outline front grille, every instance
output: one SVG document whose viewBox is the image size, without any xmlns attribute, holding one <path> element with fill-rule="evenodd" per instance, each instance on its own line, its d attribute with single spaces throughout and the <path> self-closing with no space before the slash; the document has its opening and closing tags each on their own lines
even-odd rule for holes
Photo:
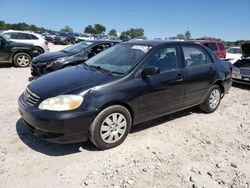
<svg viewBox="0 0 250 188">
<path fill-rule="evenodd" d="M 25 94 L 27 98 L 27 103 L 32 106 L 34 106 L 39 101 L 40 97 L 31 91 L 27 88 L 25 92 Z"/>
<path fill-rule="evenodd" d="M 240 73 L 245 75 L 249 75 L 250 77 L 250 70 L 248 69 L 240 69 Z"/>
</svg>

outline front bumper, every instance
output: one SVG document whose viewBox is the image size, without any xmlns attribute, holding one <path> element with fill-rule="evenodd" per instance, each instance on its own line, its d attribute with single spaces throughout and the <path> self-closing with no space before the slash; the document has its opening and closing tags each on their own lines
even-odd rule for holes
<svg viewBox="0 0 250 188">
<path fill-rule="evenodd" d="M 241 83 L 242 84 L 246 84 L 250 85 L 250 74 L 243 74 L 233 71 L 232 76 L 233 82 Z"/>
<path fill-rule="evenodd" d="M 94 119 L 98 111 L 88 112 L 90 111 L 80 112 L 76 111 L 56 112 L 41 110 L 34 106 L 29 106 L 24 100 L 23 94 L 21 95 L 18 101 L 19 105 L 19 111 L 24 122 L 26 126 L 31 132 L 34 135 L 40 138 L 51 142 L 58 143 L 73 143 L 86 141 L 88 138 L 88 133 L 89 127 Z"/>
<path fill-rule="evenodd" d="M 48 73 L 55 71 L 60 69 L 61 67 L 57 65 L 51 65 L 51 62 L 38 62 L 34 63 L 32 62 L 30 66 L 31 71 L 31 75 L 34 76 L 41 76 Z"/>
</svg>

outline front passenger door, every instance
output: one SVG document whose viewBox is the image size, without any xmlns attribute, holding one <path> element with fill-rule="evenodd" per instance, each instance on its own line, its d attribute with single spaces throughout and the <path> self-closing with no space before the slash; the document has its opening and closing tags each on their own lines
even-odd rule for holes
<svg viewBox="0 0 250 188">
<path fill-rule="evenodd" d="M 140 117 L 145 121 L 153 118 L 158 117 L 167 113 L 181 108 L 183 100 L 184 94 L 183 78 L 184 74 L 184 70 L 180 68 L 180 61 L 178 48 L 175 46 L 167 46 L 159 49 L 149 58 L 142 68 L 146 67 L 150 67 L 154 66 L 160 68 L 160 73 L 156 75 L 148 76 L 141 78 L 139 92 L 139 105 Z"/>
</svg>

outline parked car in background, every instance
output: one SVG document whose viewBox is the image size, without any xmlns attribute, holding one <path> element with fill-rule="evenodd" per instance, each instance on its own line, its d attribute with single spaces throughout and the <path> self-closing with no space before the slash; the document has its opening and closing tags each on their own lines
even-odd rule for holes
<svg viewBox="0 0 250 188">
<path fill-rule="evenodd" d="M 233 64 L 240 59 L 241 59 L 242 55 L 240 47 L 229 47 L 226 51 L 226 59 L 232 63 Z"/>
<path fill-rule="evenodd" d="M 54 39 L 57 35 L 59 33 L 55 32 L 48 32 L 50 33 L 45 33 L 41 35 L 45 38 L 43 39 L 47 40 L 48 42 L 52 42 L 53 44 Z"/>
<path fill-rule="evenodd" d="M 75 37 L 77 42 L 88 40 L 94 40 L 95 39 L 93 35 L 92 34 L 88 34 L 84 33 L 86 34 L 78 34 L 80 35 Z"/>
<path fill-rule="evenodd" d="M 31 44 L 35 46 L 36 46 L 38 53 L 40 54 L 49 52 L 48 42 L 39 34 L 31 32 L 19 31 L 11 30 L 7 30 L 9 31 L 4 31 L 4 32 L 0 34 L 3 35 L 5 38 L 15 42 L 19 42 L 24 43 Z"/>
<path fill-rule="evenodd" d="M 150 41 L 134 41 L 132 42 L 120 43 L 102 52 L 88 60 L 83 64 L 49 74 L 31 82 L 24 93 L 19 97 L 19 110 L 23 120 L 30 131 L 35 135 L 41 138 L 52 142 L 63 143 L 81 142 L 89 139 L 94 145 L 101 149 L 108 149 L 119 145 L 124 141 L 130 131 L 132 125 L 144 122 L 171 113 L 199 105 L 202 110 L 207 113 L 211 113 L 215 111 L 219 105 L 222 98 L 228 91 L 231 86 L 231 71 L 228 63 L 222 61 L 211 51 L 199 44 L 184 42 Z"/>
<path fill-rule="evenodd" d="M 221 41 L 217 41 L 201 40 L 194 40 L 193 42 L 201 44 L 207 47 L 213 51 L 214 51 L 215 54 L 220 58 L 226 58 L 226 50 L 222 42 Z"/>
<path fill-rule="evenodd" d="M 12 40 L 7 39 L 0 35 L 0 63 L 14 63 L 15 66 L 20 67 L 28 67 L 31 62 L 32 58 L 38 55 L 38 53 L 37 49 L 34 45 L 25 43 L 16 42 L 10 41 Z"/>
<path fill-rule="evenodd" d="M 52 52 L 47 54 L 43 54 L 33 59 L 31 66 L 31 74 L 34 76 L 41 76 L 41 75 L 61 69 L 76 65 L 82 63 L 88 59 L 118 43 L 117 41 L 107 41 L 96 40 L 92 41 L 84 41 L 74 45 L 68 47 L 60 51 L 56 52 Z"/>
<path fill-rule="evenodd" d="M 66 45 L 70 44 L 74 44 L 75 42 L 75 37 L 73 35 L 65 33 L 59 33 L 58 35 L 54 37 L 53 42 L 55 44 L 66 44 Z"/>
<path fill-rule="evenodd" d="M 250 42 L 246 42 L 241 44 L 242 59 L 241 59 L 237 61 L 233 64 L 233 75 L 232 77 L 234 82 L 236 82 L 244 84 L 250 84 Z"/>
</svg>

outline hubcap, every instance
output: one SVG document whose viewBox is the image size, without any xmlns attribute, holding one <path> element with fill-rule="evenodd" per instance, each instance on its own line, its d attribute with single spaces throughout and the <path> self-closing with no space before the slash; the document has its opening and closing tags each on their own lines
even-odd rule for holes
<svg viewBox="0 0 250 188">
<path fill-rule="evenodd" d="M 100 134 L 103 141 L 107 143 L 114 143 L 121 139 L 123 135 L 124 135 L 126 130 L 127 124 L 126 118 L 120 113 L 112 113 L 104 120 L 101 126 Z"/>
<path fill-rule="evenodd" d="M 28 57 L 24 55 L 20 55 L 17 59 L 18 64 L 21 66 L 27 66 L 28 65 L 30 60 L 29 59 Z"/>
<path fill-rule="evenodd" d="M 221 95 L 220 97 L 220 91 L 218 89 L 214 89 L 211 93 L 210 95 L 209 104 L 210 108 L 214 109 L 218 106 L 220 99 Z"/>
</svg>

